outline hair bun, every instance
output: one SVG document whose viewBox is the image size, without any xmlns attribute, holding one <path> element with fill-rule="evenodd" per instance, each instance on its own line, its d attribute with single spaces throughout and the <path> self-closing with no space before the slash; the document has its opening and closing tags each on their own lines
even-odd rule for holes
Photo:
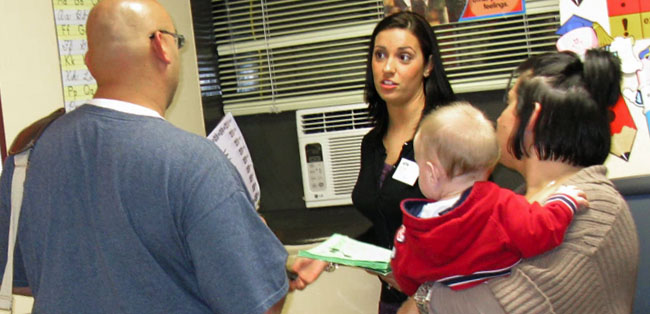
<svg viewBox="0 0 650 314">
<path fill-rule="evenodd" d="M 604 109 L 607 109 L 614 106 L 620 97 L 620 87 L 622 75 L 621 71 L 620 60 L 615 56 L 609 52 L 601 49 L 591 49 L 586 52 L 585 56 L 583 74 L 586 86 L 596 103 Z"/>
</svg>

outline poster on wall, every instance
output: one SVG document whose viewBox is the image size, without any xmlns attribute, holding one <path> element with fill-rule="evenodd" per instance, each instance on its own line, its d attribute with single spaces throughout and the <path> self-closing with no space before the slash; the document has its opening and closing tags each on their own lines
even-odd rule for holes
<svg viewBox="0 0 650 314">
<path fill-rule="evenodd" d="M 412 11 L 424 16 L 431 25 L 436 25 L 457 22 L 469 21 L 478 19 L 482 19 L 491 17 L 525 13 L 525 0 L 384 0 L 384 6 L 386 15 L 401 11 Z"/>
<path fill-rule="evenodd" d="M 85 26 L 88 14 L 90 10 L 99 0 L 53 0 L 53 5 L 60 62 L 63 86 L 63 93 L 66 112 L 70 111 L 81 105 L 87 100 L 92 98 L 96 90 L 97 84 L 85 65 L 84 58 L 87 48 L 87 44 Z"/>
<path fill-rule="evenodd" d="M 620 57 L 623 76 L 621 89 L 622 95 L 613 110 L 615 116 L 611 124 L 612 144 L 609 157 L 605 163 L 609 170 L 609 177 L 613 179 L 630 178 L 650 178 L 650 135 L 649 131 L 650 123 L 650 1 L 644 0 L 560 0 L 561 26 L 557 33 L 561 36 L 557 43 L 558 50 L 570 50 L 582 55 L 588 48 L 603 47 Z"/>
</svg>

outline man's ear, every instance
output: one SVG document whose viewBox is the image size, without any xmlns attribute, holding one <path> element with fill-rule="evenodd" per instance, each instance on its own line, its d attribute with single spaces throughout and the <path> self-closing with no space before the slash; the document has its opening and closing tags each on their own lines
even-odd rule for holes
<svg viewBox="0 0 650 314">
<path fill-rule="evenodd" d="M 84 56 L 84 62 L 87 68 L 91 67 L 90 64 L 90 52 L 87 51 L 85 55 Z"/>
<path fill-rule="evenodd" d="M 93 61 L 94 55 L 89 49 L 84 56 L 84 62 L 86 66 L 86 67 L 91 74 L 91 75 L 97 79 L 96 75 L 98 75 L 100 74 L 94 71 L 97 69 L 95 69 Z"/>
<path fill-rule="evenodd" d="M 162 37 L 162 33 L 158 32 L 155 32 L 153 36 L 154 36 L 151 40 L 152 44 L 152 48 L 155 56 L 162 61 L 167 64 L 171 63 L 171 60 L 169 48 L 164 44 Z"/>
</svg>

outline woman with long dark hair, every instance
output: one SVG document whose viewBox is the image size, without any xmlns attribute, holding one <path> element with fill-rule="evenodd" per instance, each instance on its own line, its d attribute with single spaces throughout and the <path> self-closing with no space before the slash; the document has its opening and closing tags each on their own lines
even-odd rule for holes
<svg viewBox="0 0 650 314">
<path fill-rule="evenodd" d="M 433 109 L 454 99 L 454 94 L 446 77 L 439 52 L 436 37 L 427 21 L 419 15 L 411 12 L 402 12 L 389 16 L 379 22 L 372 33 L 366 71 L 365 99 L 369 106 L 370 114 L 376 126 L 363 138 L 361 150 L 361 168 L 352 196 L 355 207 L 372 222 L 372 228 L 362 240 L 390 249 L 397 229 L 402 223 L 402 215 L 399 204 L 405 198 L 424 198 L 416 183 L 417 175 L 406 180 L 399 179 L 406 171 L 406 165 L 414 162 L 413 139 L 422 116 Z M 379 308 L 379 313 L 395 313 L 406 296 L 383 280 Z"/>
<path fill-rule="evenodd" d="M 372 222 L 372 228 L 359 239 L 386 248 L 391 248 L 396 230 L 402 224 L 402 216 L 399 204 L 402 199 L 413 197 L 424 198 L 416 183 L 418 173 L 403 180 L 405 164 L 414 163 L 413 139 L 418 125 L 422 116 L 438 106 L 443 105 L 455 99 L 454 95 L 443 68 L 436 37 L 431 27 L 423 17 L 415 13 L 404 11 L 387 16 L 377 24 L 372 34 L 368 52 L 364 95 L 375 126 L 363 139 L 361 150 L 361 164 L 359 176 L 352 195 L 354 206 Z M 302 289 L 318 277 L 328 263 L 305 259 L 299 259 L 291 267 L 300 277 L 292 282 L 292 288 Z M 383 277 L 382 284 L 379 313 L 396 313 L 406 296 L 386 282 L 392 280 Z"/>
</svg>

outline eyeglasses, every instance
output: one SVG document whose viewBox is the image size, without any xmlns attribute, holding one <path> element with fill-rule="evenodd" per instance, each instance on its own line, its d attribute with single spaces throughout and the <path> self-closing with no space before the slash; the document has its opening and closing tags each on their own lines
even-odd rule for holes
<svg viewBox="0 0 650 314">
<path fill-rule="evenodd" d="M 164 30 L 157 30 L 158 32 L 169 35 L 173 36 L 176 40 L 178 48 L 179 49 L 180 49 L 184 46 L 185 42 L 185 38 L 184 36 L 180 34 L 174 33 Z M 151 34 L 149 38 L 152 39 L 155 37 L 155 32 Z"/>
</svg>

